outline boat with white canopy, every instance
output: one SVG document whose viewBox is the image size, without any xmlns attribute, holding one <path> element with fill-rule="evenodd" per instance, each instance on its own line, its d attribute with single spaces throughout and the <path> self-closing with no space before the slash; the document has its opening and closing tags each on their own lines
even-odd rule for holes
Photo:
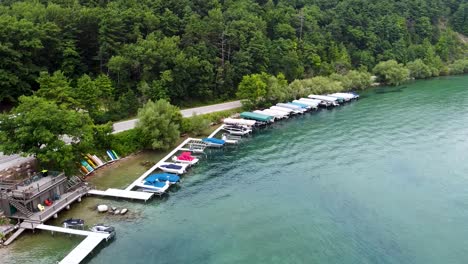
<svg viewBox="0 0 468 264">
<path fill-rule="evenodd" d="M 358 95 L 354 93 L 335 93 L 327 95 L 333 97 L 338 97 L 343 98 L 347 101 L 354 100 L 359 98 L 359 95 Z"/>
<path fill-rule="evenodd" d="M 275 110 L 271 109 L 264 109 L 263 111 L 278 118 L 278 119 L 289 118 L 289 114 L 285 112 Z"/>
<path fill-rule="evenodd" d="M 229 118 L 225 118 L 223 122 L 226 124 L 237 125 L 247 126 L 251 127 L 255 126 L 256 122 L 255 120 L 239 119 Z"/>
<path fill-rule="evenodd" d="M 317 109 L 320 103 L 320 101 L 315 102 L 313 101 L 308 101 L 294 100 L 293 103 L 299 103 L 309 105 L 311 108 L 316 109 Z"/>
<path fill-rule="evenodd" d="M 334 106 L 339 106 L 339 101 L 341 101 L 341 100 L 335 97 L 319 95 L 314 95 L 312 94 L 308 96 L 308 98 L 320 100 L 329 102 Z"/>
<path fill-rule="evenodd" d="M 274 106 L 270 107 L 270 109 L 276 111 L 280 111 L 286 113 L 290 115 L 294 115 L 299 113 L 299 112 L 292 109 L 278 106 Z"/>
<path fill-rule="evenodd" d="M 292 109 L 292 110 L 297 112 L 298 113 L 302 114 L 306 112 L 306 109 L 303 108 L 299 106 L 283 103 L 280 103 L 276 104 L 276 106 L 286 108 Z"/>
</svg>

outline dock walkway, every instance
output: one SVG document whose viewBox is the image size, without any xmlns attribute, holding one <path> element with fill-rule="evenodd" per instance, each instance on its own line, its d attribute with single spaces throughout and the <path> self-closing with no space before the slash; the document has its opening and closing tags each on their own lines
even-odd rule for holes
<svg viewBox="0 0 468 264">
<path fill-rule="evenodd" d="M 96 190 L 92 190 L 88 191 L 88 194 L 102 196 L 107 196 L 119 198 L 133 199 L 138 200 L 142 200 L 146 202 L 148 200 L 154 195 L 153 193 L 134 191 L 108 188 L 106 191 Z"/>
<path fill-rule="evenodd" d="M 63 260 L 58 263 L 62 264 L 78 264 L 90 254 L 94 248 L 95 248 L 104 240 L 109 240 L 110 234 L 97 233 L 95 232 L 65 228 L 41 224 L 34 227 L 35 228 L 48 231 L 64 233 L 76 235 L 85 236 L 86 238 L 66 256 Z"/>
<path fill-rule="evenodd" d="M 124 190 L 129 191 L 131 191 L 136 185 L 137 184 L 145 179 L 163 163 L 170 159 L 180 150 L 186 145 L 190 142 L 197 139 L 192 138 L 188 138 L 185 140 L 177 147 L 163 158 L 147 171 L 131 184 Z"/>
</svg>

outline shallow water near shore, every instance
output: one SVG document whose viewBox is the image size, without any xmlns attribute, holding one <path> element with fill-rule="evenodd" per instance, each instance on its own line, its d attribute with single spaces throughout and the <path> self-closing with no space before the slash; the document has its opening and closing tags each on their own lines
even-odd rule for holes
<svg viewBox="0 0 468 264">
<path fill-rule="evenodd" d="M 90 223 L 99 221 L 115 225 L 118 238 L 88 258 L 87 263 L 294 263 L 468 263 L 468 83 L 468 75 L 415 82 L 394 88 L 381 87 L 364 92 L 360 100 L 336 109 L 319 112 L 277 123 L 254 134 L 237 147 L 211 152 L 183 178 L 180 187 L 161 199 L 157 198 L 146 203 L 106 200 L 106 203 L 129 208 L 134 217 L 126 218 L 99 215 L 89 209 L 101 200 L 88 197 L 66 214 L 80 217 L 78 208 L 85 212 Z M 78 237 L 40 232 L 36 234 L 22 237 L 9 248 L 0 250 L 0 263 L 56 263 L 82 240 Z M 135 165 L 128 174 L 144 171 L 144 167 Z"/>
</svg>

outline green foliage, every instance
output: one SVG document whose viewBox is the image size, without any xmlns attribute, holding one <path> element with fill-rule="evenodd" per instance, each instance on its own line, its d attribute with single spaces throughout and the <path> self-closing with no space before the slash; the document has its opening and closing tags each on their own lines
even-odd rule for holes
<svg viewBox="0 0 468 264">
<path fill-rule="evenodd" d="M 334 80 L 339 81 L 345 90 L 362 90 L 371 86 L 372 81 L 371 78 L 371 74 L 366 71 L 361 71 L 351 70 L 344 75 L 334 74 L 333 74 L 329 77 Z"/>
<path fill-rule="evenodd" d="M 410 77 L 417 79 L 425 79 L 430 77 L 434 74 L 430 67 L 425 64 L 421 59 L 417 59 L 417 60 L 407 63 L 406 67 L 407 67 L 410 72 Z"/>
<path fill-rule="evenodd" d="M 138 118 L 137 129 L 141 131 L 141 135 L 145 143 L 145 147 L 148 147 L 152 149 L 161 149 L 165 150 L 171 147 L 177 140 L 180 136 L 180 125 L 182 121 L 182 116 L 179 109 L 162 99 L 155 102 L 149 100 L 142 108 L 138 110 Z"/>
<path fill-rule="evenodd" d="M 390 60 L 381 62 L 374 67 L 373 72 L 377 77 L 380 82 L 391 85 L 398 85 L 405 81 L 409 79 L 409 70 L 407 69 L 401 64 L 394 60 Z"/>
<path fill-rule="evenodd" d="M 261 75 L 259 83 L 244 81 L 246 91 L 240 91 L 250 105 L 266 105 L 301 93 L 298 83 L 285 87 L 283 82 L 337 73 L 343 75 L 362 66 L 372 69 L 379 61 L 394 60 L 404 64 L 420 59 L 431 68 L 432 75 L 447 74 L 448 70 L 442 65 L 461 58 L 467 53 L 466 46 L 461 43 L 459 33 L 467 34 L 467 1 L 415 1 L 411 0 L 391 1 L 378 0 L 374 1 L 351 0 L 333 1 L 259 1 L 247 0 L 225 1 L 154 0 L 132 1 L 121 0 L 107 1 L 46 1 L 10 0 L 0 2 L 0 101 L 17 104 L 16 100 L 22 95 L 36 94 L 72 109 L 87 111 L 96 123 L 130 117 L 147 101 L 164 99 L 178 105 L 188 101 L 203 101 L 226 100 L 234 97 L 244 77 L 255 78 L 255 74 Z M 358 89 L 365 85 L 342 82 L 343 86 Z M 348 77 L 361 79 L 357 73 Z M 284 74 L 283 81 L 278 77 L 280 73 Z"/>
<path fill-rule="evenodd" d="M 449 65 L 449 73 L 452 74 L 461 74 L 468 73 L 468 59 L 462 59 L 458 60 Z"/>
<path fill-rule="evenodd" d="M 183 118 L 181 124 L 181 132 L 184 133 L 191 133 L 196 136 L 197 136 L 201 135 L 204 131 L 208 129 L 210 125 L 210 120 L 206 119 L 203 115 L 198 115 L 194 114 L 192 117 L 188 118 Z"/>
<path fill-rule="evenodd" d="M 52 76 L 47 72 L 41 72 L 40 77 L 36 80 L 39 84 L 40 88 L 35 94 L 36 95 L 52 101 L 59 105 L 69 108 L 74 108 L 78 107 L 78 103 L 75 98 L 69 79 L 60 71 L 55 71 Z"/>
<path fill-rule="evenodd" d="M 110 136 L 110 148 L 117 152 L 121 156 L 125 156 L 136 152 L 146 147 L 146 143 L 142 137 L 142 131 L 139 129 L 132 129 L 130 130 L 124 131 Z"/>
<path fill-rule="evenodd" d="M 245 75 L 240 83 L 236 96 L 241 99 L 242 99 L 242 103 L 245 108 L 249 108 L 254 107 L 262 103 L 265 99 L 267 85 L 260 74 L 255 74 L 251 75 Z"/>
<path fill-rule="evenodd" d="M 6 154 L 11 154 L 20 153 L 24 155 L 32 155 L 38 158 L 40 162 L 51 165 L 54 168 L 66 170 L 70 169 L 76 156 L 77 151 L 87 150 L 92 142 L 92 123 L 90 118 L 85 114 L 75 111 L 66 109 L 52 102 L 40 97 L 33 96 L 31 97 L 20 97 L 20 104 L 13 110 L 11 114 L 4 114 L 0 116 L 0 150 Z M 61 139 L 65 136 L 71 139 L 71 144 L 67 144 Z"/>
</svg>

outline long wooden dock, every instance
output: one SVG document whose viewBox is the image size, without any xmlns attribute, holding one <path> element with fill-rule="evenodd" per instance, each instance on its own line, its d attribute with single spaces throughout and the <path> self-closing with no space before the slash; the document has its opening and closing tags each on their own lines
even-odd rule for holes
<svg viewBox="0 0 468 264">
<path fill-rule="evenodd" d="M 171 158 L 180 150 L 191 141 L 198 140 L 193 138 L 192 138 L 188 138 L 185 140 L 177 147 L 163 158 L 147 171 L 131 184 L 124 190 L 129 191 L 131 191 L 136 185 L 137 184 L 146 178 L 154 171 L 164 162 Z"/>
<path fill-rule="evenodd" d="M 64 233 L 76 235 L 85 236 L 86 238 L 66 256 L 63 260 L 58 263 L 63 264 L 78 264 L 90 254 L 94 248 L 95 248 L 104 240 L 109 240 L 110 234 L 99 233 L 88 231 L 72 229 L 40 224 L 42 225 L 35 226 L 35 228 L 48 231 Z"/>
<path fill-rule="evenodd" d="M 216 134 L 222 130 L 225 126 L 224 124 L 222 125 L 216 129 L 216 130 L 212 133 L 207 137 L 213 138 L 211 137 L 215 137 Z"/>
<path fill-rule="evenodd" d="M 133 199 L 138 200 L 142 200 L 146 202 L 147 200 L 151 199 L 154 194 L 152 193 L 145 192 L 135 191 L 116 189 L 115 189 L 110 188 L 105 191 L 97 190 L 92 190 L 88 191 L 88 194 L 102 196 L 106 196 L 120 198 Z"/>
</svg>

